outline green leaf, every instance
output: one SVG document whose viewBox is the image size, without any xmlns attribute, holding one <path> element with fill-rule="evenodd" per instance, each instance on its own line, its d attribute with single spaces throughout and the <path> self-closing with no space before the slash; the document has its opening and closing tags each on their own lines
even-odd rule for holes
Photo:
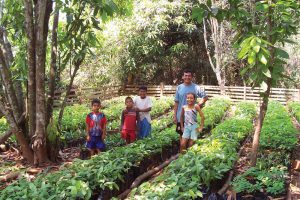
<svg viewBox="0 0 300 200">
<path fill-rule="evenodd" d="M 242 59 L 245 58 L 245 57 L 248 53 L 250 48 L 249 44 L 248 47 L 246 44 L 245 47 L 244 45 L 238 55 L 238 59 Z"/>
<path fill-rule="evenodd" d="M 248 71 L 249 67 L 246 67 L 242 69 L 240 73 L 243 77 L 244 75 L 247 71 Z"/>
<path fill-rule="evenodd" d="M 248 57 L 248 63 L 251 65 L 255 64 L 256 60 L 256 53 L 253 51 L 252 50 Z"/>
<path fill-rule="evenodd" d="M 277 48 L 275 52 L 275 54 L 282 58 L 289 59 L 289 54 L 285 51 L 281 49 Z"/>
<path fill-rule="evenodd" d="M 202 8 L 198 7 L 194 7 L 192 10 L 192 19 L 196 19 L 199 24 L 200 22 L 200 25 L 203 21 L 205 10 Z"/>
<path fill-rule="evenodd" d="M 263 91 L 263 92 L 267 91 L 268 85 L 267 86 L 266 82 L 263 81 L 260 85 L 260 86 Z"/>
<path fill-rule="evenodd" d="M 253 49 L 257 54 L 259 52 L 260 48 L 260 47 L 261 46 L 257 45 L 253 47 Z"/>
<path fill-rule="evenodd" d="M 250 44 L 252 47 L 256 46 L 257 42 L 256 43 L 256 38 L 255 37 L 251 40 Z"/>
<path fill-rule="evenodd" d="M 267 60 L 265 56 L 263 55 L 265 54 L 259 53 L 258 56 L 259 60 L 262 64 L 266 65 L 268 61 Z"/>
<path fill-rule="evenodd" d="M 262 71 L 264 75 L 268 77 L 269 78 L 271 78 L 271 73 L 269 69 L 267 69 L 269 68 L 265 69 Z"/>
<path fill-rule="evenodd" d="M 256 3 L 256 8 L 258 11 L 262 11 L 266 12 L 268 9 L 269 5 L 267 3 L 263 3 L 260 2 Z"/>
</svg>

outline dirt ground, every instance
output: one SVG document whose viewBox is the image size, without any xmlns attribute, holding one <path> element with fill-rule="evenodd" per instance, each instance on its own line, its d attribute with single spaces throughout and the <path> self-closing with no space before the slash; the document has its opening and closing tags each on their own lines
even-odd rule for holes
<svg viewBox="0 0 300 200">
<path fill-rule="evenodd" d="M 4 188 L 8 185 L 12 183 L 19 178 L 24 177 L 28 180 L 33 180 L 39 173 L 44 172 L 51 173 L 51 172 L 59 170 L 60 166 L 61 166 L 67 163 L 71 163 L 75 158 L 79 158 L 80 152 L 81 151 L 79 147 L 75 147 L 67 148 L 59 152 L 59 163 L 47 163 L 40 167 L 33 167 L 24 160 L 17 149 L 12 146 L 10 146 L 8 150 L 0 153 L 0 190 Z"/>
</svg>

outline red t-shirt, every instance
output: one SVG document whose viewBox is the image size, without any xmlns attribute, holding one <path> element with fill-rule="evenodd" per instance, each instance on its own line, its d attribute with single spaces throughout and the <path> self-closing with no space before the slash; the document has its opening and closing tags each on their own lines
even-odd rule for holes
<svg viewBox="0 0 300 200">
<path fill-rule="evenodd" d="M 137 115 L 138 115 L 137 111 L 133 109 L 129 109 L 131 110 L 124 110 L 122 113 L 122 126 L 123 124 L 122 129 L 125 130 L 136 130 Z"/>
<path fill-rule="evenodd" d="M 107 122 L 106 118 L 104 114 L 105 113 L 99 112 L 100 113 L 91 112 L 93 113 L 89 113 L 86 118 L 86 123 L 88 126 L 89 134 L 92 136 L 98 136 L 102 135 L 102 131 L 104 127 L 104 126 Z"/>
</svg>

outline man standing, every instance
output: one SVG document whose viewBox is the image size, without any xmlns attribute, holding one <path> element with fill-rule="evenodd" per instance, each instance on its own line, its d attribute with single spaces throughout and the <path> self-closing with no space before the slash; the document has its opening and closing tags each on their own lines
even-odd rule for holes
<svg viewBox="0 0 300 200">
<path fill-rule="evenodd" d="M 174 116 L 174 121 L 177 125 L 176 128 L 176 132 L 181 135 L 180 136 L 180 140 L 183 133 L 183 130 L 181 130 L 180 123 L 180 118 L 183 105 L 187 104 L 186 99 L 186 94 L 190 93 L 194 93 L 196 96 L 200 98 L 198 105 L 203 108 L 204 103 L 208 100 L 208 96 L 206 94 L 200 87 L 200 86 L 192 82 L 193 75 L 191 70 L 190 69 L 186 69 L 184 70 L 183 79 L 183 83 L 177 86 L 175 97 Z"/>
</svg>

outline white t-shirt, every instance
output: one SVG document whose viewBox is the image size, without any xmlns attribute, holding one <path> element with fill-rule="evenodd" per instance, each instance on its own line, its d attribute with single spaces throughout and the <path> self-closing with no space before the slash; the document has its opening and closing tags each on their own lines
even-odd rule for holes
<svg viewBox="0 0 300 200">
<path fill-rule="evenodd" d="M 135 106 L 139 109 L 143 109 L 150 108 L 152 107 L 152 103 L 150 98 L 151 97 L 147 96 L 143 99 L 139 96 L 135 96 L 137 97 L 134 97 L 133 101 Z M 150 112 L 139 112 L 140 120 L 142 121 L 145 117 L 150 124 L 151 122 Z"/>
</svg>

